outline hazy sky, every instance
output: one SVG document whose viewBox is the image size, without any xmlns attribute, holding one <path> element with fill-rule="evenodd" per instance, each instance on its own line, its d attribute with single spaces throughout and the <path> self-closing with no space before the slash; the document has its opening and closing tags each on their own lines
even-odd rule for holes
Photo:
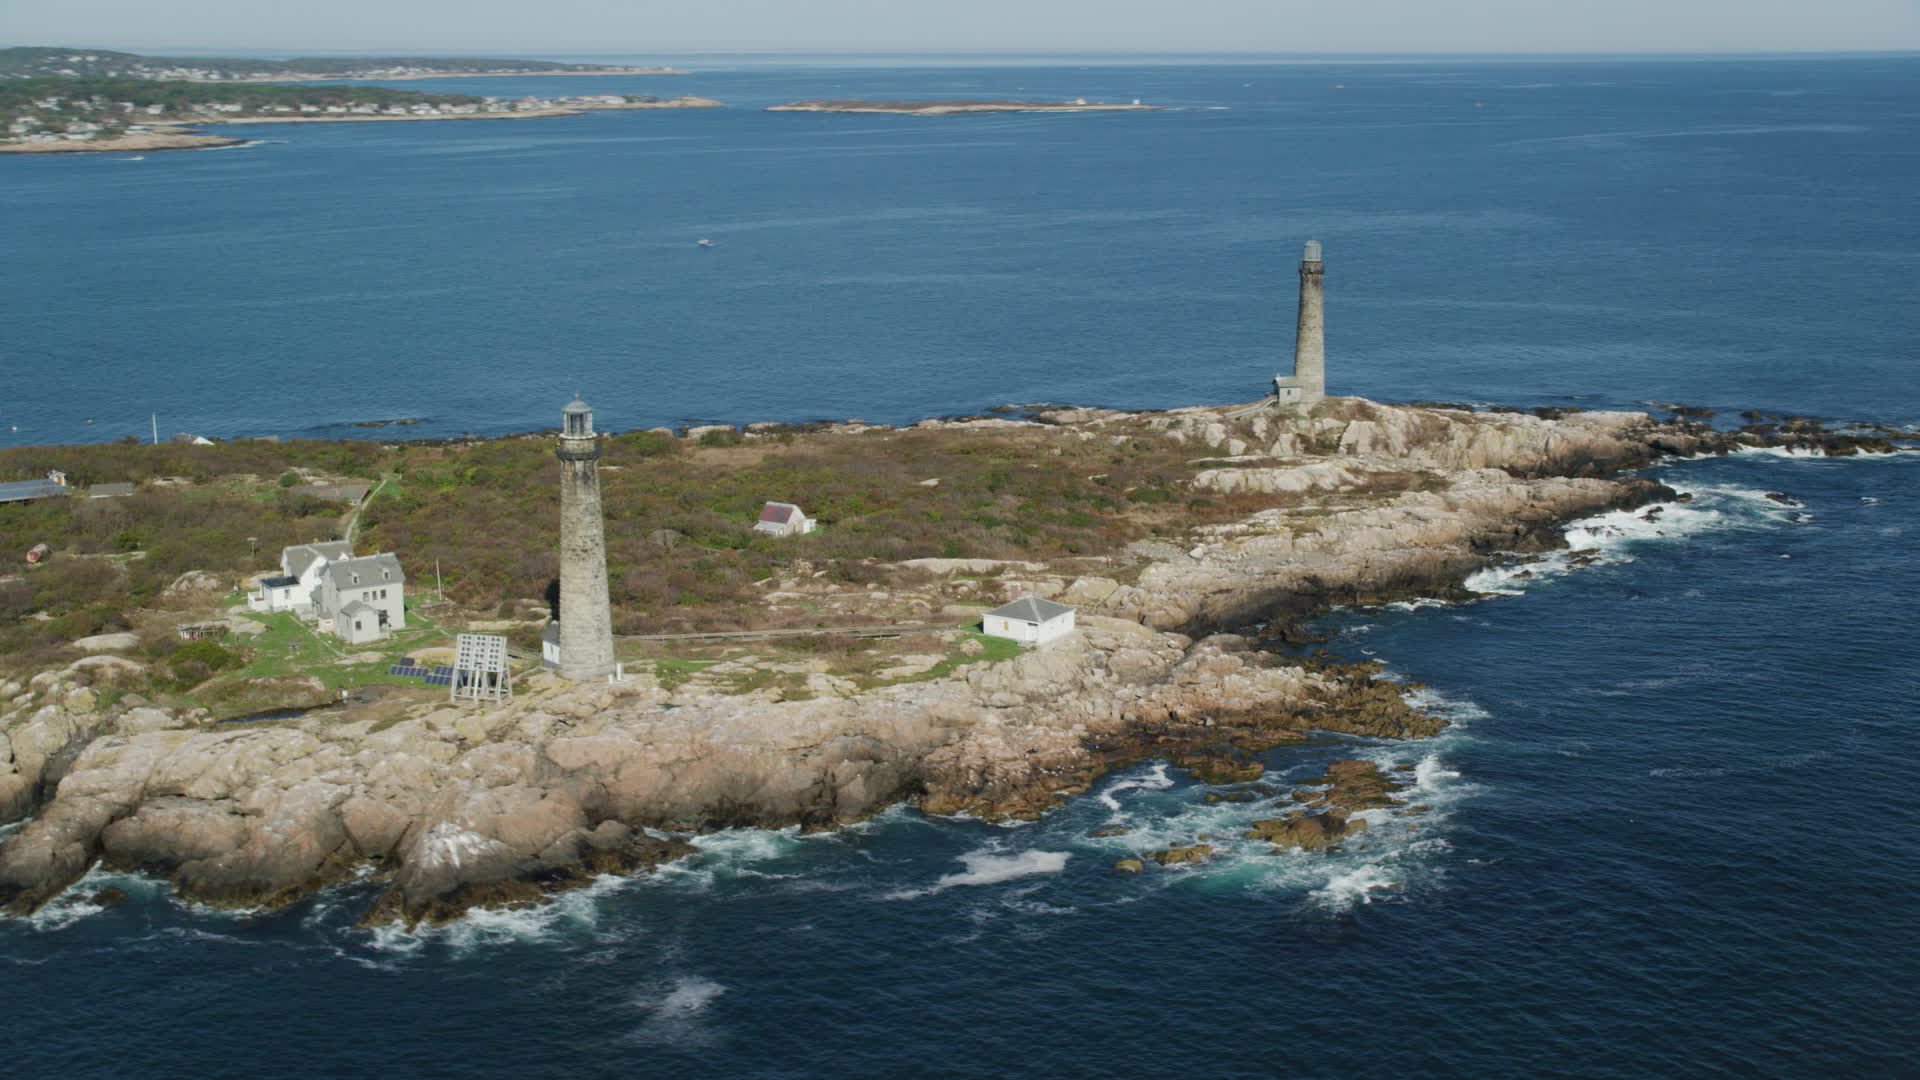
<svg viewBox="0 0 1920 1080">
<path fill-rule="evenodd" d="M 59 44 L 138 50 L 303 51 L 321 50 L 552 53 L 794 49 L 863 51 L 1074 50 L 1338 52 L 1920 50 L 1920 0 L 963 0 L 214 0 L 0 0 L 0 44 Z"/>
</svg>

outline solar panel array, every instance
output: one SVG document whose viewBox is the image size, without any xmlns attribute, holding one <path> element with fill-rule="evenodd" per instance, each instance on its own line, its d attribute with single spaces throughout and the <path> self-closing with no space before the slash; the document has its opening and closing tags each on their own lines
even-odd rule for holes
<svg viewBox="0 0 1920 1080">
<path fill-rule="evenodd" d="M 405 657 L 389 669 L 389 674 L 402 677 L 421 678 L 429 685 L 442 686 L 451 686 L 452 670 L 448 665 L 436 665 L 430 668 L 415 663 L 411 657 Z"/>
<path fill-rule="evenodd" d="M 488 639 L 477 650 L 473 644 L 468 645 L 469 651 L 480 651 L 495 654 L 486 658 L 486 662 L 499 665 L 498 670 L 472 670 L 461 673 L 459 685 L 463 687 L 486 687 L 490 692 L 497 687 L 510 686 L 510 675 L 506 672 L 504 639 Z M 449 665 L 437 663 L 430 668 L 410 657 L 402 657 L 389 668 L 389 675 L 422 679 L 426 685 L 451 688 L 455 686 L 455 668 Z M 462 638 L 479 636 L 462 634 Z"/>
</svg>

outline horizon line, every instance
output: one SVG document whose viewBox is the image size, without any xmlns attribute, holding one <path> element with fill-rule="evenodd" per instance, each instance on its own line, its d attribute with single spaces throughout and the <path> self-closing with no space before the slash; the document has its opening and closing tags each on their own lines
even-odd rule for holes
<svg viewBox="0 0 1920 1080">
<path fill-rule="evenodd" d="M 163 53 L 196 53 L 203 58 L 238 59 L 268 58 L 244 52 L 315 56 L 367 57 L 442 56 L 484 59 L 539 59 L 547 55 L 628 57 L 704 55 L 708 56 L 949 57 L 1235 57 L 1280 59 L 1495 58 L 1776 57 L 1920 57 L 1920 46 L 1895 48 L 1751 49 L 1635 49 L 1345 50 L 1279 50 L 1110 48 L 1090 49 L 1009 47 L 984 49 L 876 48 L 832 49 L 790 48 L 668 48 L 638 51 L 576 50 L 558 47 L 535 51 L 503 50 L 481 55 L 474 49 L 292 48 L 266 45 L 250 46 L 145 45 L 137 48 Z M 0 45 L 0 48 L 40 48 L 136 52 L 135 46 L 57 45 Z"/>
</svg>

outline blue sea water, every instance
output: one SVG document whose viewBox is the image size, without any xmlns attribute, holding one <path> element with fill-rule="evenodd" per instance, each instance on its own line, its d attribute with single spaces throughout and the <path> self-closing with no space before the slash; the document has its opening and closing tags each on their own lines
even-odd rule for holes
<svg viewBox="0 0 1920 1080">
<path fill-rule="evenodd" d="M 1657 400 L 1913 424 L 1920 60 L 1882 59 L 900 67 L 760 64 L 608 87 L 712 95 L 734 109 L 534 121 L 256 128 L 265 145 L 196 154 L 0 161 L 7 373 L 0 440 L 111 439 L 159 412 L 168 432 L 334 434 L 352 420 L 420 416 L 410 435 L 539 428 L 577 387 L 610 425 L 849 416 L 891 422 L 1035 399 L 1148 408 L 1251 398 L 1284 358 L 1299 241 L 1327 243 L 1331 385 L 1377 398 L 1620 405 Z M 1920 454 L 1827 459 L 1756 453 L 1663 465 L 1655 475 L 1696 497 L 1658 516 L 1610 515 L 1574 529 L 1602 560 L 1481 574 L 1482 602 L 1343 611 L 1325 620 L 1340 654 L 1380 658 L 1456 722 L 1437 738 L 1404 744 L 1340 737 L 1264 755 L 1274 776 L 1305 779 L 1339 756 L 1415 763 L 1421 816 L 1386 818 L 1338 854 L 1271 856 L 1244 844 L 1204 868 L 1119 876 L 1113 860 L 1208 832 L 1230 842 L 1263 807 L 1203 802 L 1207 789 L 1158 761 L 1124 770 L 1044 821 L 1012 828 L 898 811 L 828 835 L 741 831 L 701 838 L 701 853 L 652 877 L 607 881 L 537 912 L 485 913 L 425 934 L 353 929 L 370 887 L 344 886 L 281 913 L 197 910 L 142 879 L 98 873 L 34 918 L 0 923 L 0 988 L 12 1067 L 35 1075 L 1111 1076 L 1916 1077 L 1919 812 L 1915 805 Z M 763 114 L 750 107 L 806 97 L 1140 97 L 1191 111 L 1116 115 L 926 118 Z M 472 80 L 485 93 L 572 92 L 583 80 Z M 108 882 L 134 899 L 102 911 L 85 897 Z"/>
<path fill-rule="evenodd" d="M 10 373 L 0 407 L 0 445 L 112 439 L 150 427 L 220 436 L 369 434 L 351 422 L 414 417 L 413 436 L 542 429 L 576 389 L 613 430 L 675 422 L 847 418 L 893 423 L 1029 400 L 1141 408 L 1254 398 L 1290 360 L 1295 264 L 1309 235 L 1326 243 L 1333 388 L 1386 400 L 1669 401 L 1893 419 L 1909 401 L 1882 389 L 1907 375 L 1920 218 L 1913 206 L 1920 59 L 1838 60 L 913 68 L 751 66 L 675 77 L 434 80 L 405 87 L 514 96 L 598 90 L 711 95 L 729 109 L 601 113 L 553 121 L 242 126 L 265 145 L 209 152 L 0 160 L 0 331 Z M 763 113 L 769 103 L 822 97 L 1134 99 L 1178 108 L 1155 113 L 926 117 Z"/>
</svg>

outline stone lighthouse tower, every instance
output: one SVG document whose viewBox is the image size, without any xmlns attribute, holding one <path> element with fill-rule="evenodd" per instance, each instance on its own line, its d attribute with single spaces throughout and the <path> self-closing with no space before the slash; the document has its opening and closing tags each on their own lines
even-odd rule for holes
<svg viewBox="0 0 1920 1080">
<path fill-rule="evenodd" d="M 579 680 L 601 679 L 615 672 L 602 507 L 597 471 L 600 450 L 593 430 L 591 408 L 577 395 L 563 410 L 563 427 L 556 453 L 563 465 L 561 500 L 559 652 L 558 672 L 562 677 Z"/>
<path fill-rule="evenodd" d="M 1308 240 L 1299 270 L 1300 284 L 1293 375 L 1274 378 L 1275 401 L 1284 406 L 1307 407 L 1325 397 L 1324 357 L 1323 268 L 1321 243 L 1316 240 Z"/>
</svg>

